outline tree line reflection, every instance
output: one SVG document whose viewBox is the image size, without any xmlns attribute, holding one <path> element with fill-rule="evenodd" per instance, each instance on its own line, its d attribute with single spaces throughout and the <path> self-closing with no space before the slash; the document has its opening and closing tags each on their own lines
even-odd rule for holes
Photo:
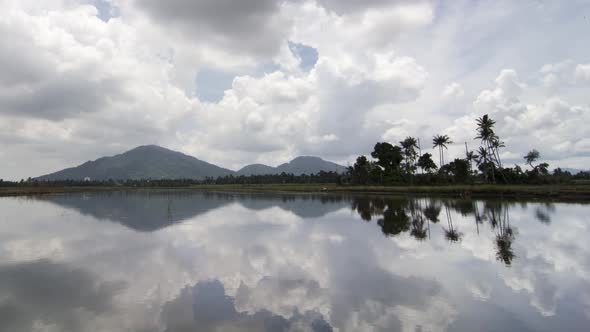
<svg viewBox="0 0 590 332">
<path fill-rule="evenodd" d="M 517 229 L 510 224 L 510 210 L 514 205 L 527 203 L 520 203 L 494 200 L 481 202 L 470 200 L 438 200 L 422 198 L 354 197 L 352 201 L 352 209 L 358 213 L 363 220 L 370 221 L 375 220 L 385 236 L 396 236 L 407 232 L 418 241 L 424 241 L 431 238 L 431 225 L 440 223 L 444 233 L 444 237 L 451 243 L 456 243 L 461 241 L 465 235 L 461 230 L 457 221 L 453 220 L 453 216 L 459 214 L 464 217 L 472 217 L 479 237 L 481 225 L 487 223 L 494 234 L 495 240 L 496 258 L 509 267 L 516 256 L 514 252 L 513 245 L 517 235 Z M 540 222 L 547 223 L 551 222 L 551 214 L 554 208 L 548 202 L 535 210 L 535 216 Z"/>
<path fill-rule="evenodd" d="M 302 218 L 321 218 L 327 214 L 349 206 L 360 215 L 363 220 L 370 221 L 375 220 L 385 236 L 395 236 L 405 232 L 419 241 L 424 241 L 432 237 L 431 226 L 438 223 L 446 239 L 451 243 L 458 243 L 466 236 L 457 220 L 459 215 L 465 218 L 472 218 L 479 236 L 481 225 L 488 224 L 495 236 L 496 257 L 507 265 L 511 264 L 515 256 L 513 245 L 518 231 L 511 225 L 510 212 L 515 205 L 527 206 L 526 202 L 498 200 L 475 201 L 468 199 L 449 199 L 417 198 L 386 196 L 358 196 L 317 194 L 313 195 L 263 193 L 217 193 L 186 191 L 181 190 L 169 191 L 155 191 L 94 193 L 39 196 L 34 199 L 52 202 L 61 206 L 77 210 L 83 214 L 92 216 L 98 219 L 116 222 L 138 231 L 152 232 L 198 216 L 235 202 L 250 210 L 262 210 L 277 206 Z M 534 216 L 540 222 L 546 224 L 551 222 L 554 206 L 550 203 L 535 203 Z"/>
</svg>

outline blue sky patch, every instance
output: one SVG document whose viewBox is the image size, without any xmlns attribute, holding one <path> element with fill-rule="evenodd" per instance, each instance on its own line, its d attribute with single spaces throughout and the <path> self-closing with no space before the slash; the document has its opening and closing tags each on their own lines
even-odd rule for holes
<svg viewBox="0 0 590 332">
<path fill-rule="evenodd" d="M 199 71 L 195 80 L 197 97 L 202 101 L 207 102 L 219 102 L 223 97 L 224 91 L 231 88 L 233 80 L 235 76 L 234 74 L 218 70 L 205 68 Z"/>
<path fill-rule="evenodd" d="M 292 53 L 300 59 L 301 59 L 300 68 L 305 71 L 309 71 L 314 67 L 318 60 L 319 55 L 317 49 L 300 43 L 296 43 L 288 41 L 289 47 Z"/>
</svg>

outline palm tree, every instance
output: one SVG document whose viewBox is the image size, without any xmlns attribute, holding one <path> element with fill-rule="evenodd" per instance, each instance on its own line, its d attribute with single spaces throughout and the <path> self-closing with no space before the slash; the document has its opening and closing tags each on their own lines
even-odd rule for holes
<svg viewBox="0 0 590 332">
<path fill-rule="evenodd" d="M 537 167 L 533 165 L 533 162 L 536 162 L 540 157 L 540 152 L 535 149 L 534 149 L 530 151 L 524 157 L 524 159 L 527 161 L 525 162 L 531 166 L 531 168 L 536 169 Z"/>
<path fill-rule="evenodd" d="M 468 161 L 469 165 L 469 171 L 472 176 L 473 173 L 473 159 L 474 161 L 476 156 L 474 151 L 467 151 L 466 154 L 466 160 Z"/>
<path fill-rule="evenodd" d="M 488 150 L 486 149 L 482 146 L 480 146 L 477 151 L 475 155 L 475 160 L 477 165 L 479 166 L 483 165 L 487 162 L 489 158 L 488 154 Z"/>
<path fill-rule="evenodd" d="M 476 136 L 476 139 L 481 139 L 482 141 L 489 142 L 495 135 L 493 128 L 495 124 L 495 121 L 490 118 L 486 113 L 485 115 L 480 118 L 479 117 L 476 121 L 478 127 L 477 130 L 478 136 Z"/>
<path fill-rule="evenodd" d="M 487 180 L 491 177 L 495 179 L 493 170 L 491 166 L 492 166 L 491 158 L 489 154 L 489 150 L 487 150 L 484 146 L 480 146 L 476 154 L 475 159 L 479 169 L 483 172 Z"/>
<path fill-rule="evenodd" d="M 492 176 L 493 182 L 495 182 L 495 167 L 502 169 L 502 165 L 500 157 L 499 149 L 505 146 L 504 144 L 494 132 L 494 126 L 496 122 L 490 118 L 486 113 L 485 115 L 477 119 L 476 122 L 478 127 L 477 130 L 477 135 L 474 139 L 480 139 L 482 144 L 482 148 L 486 150 L 488 156 L 487 161 L 489 161 L 492 168 L 491 172 Z"/>
<path fill-rule="evenodd" d="M 439 153 L 440 166 L 441 168 L 444 164 L 444 153 L 443 148 L 448 150 L 447 144 L 451 144 L 453 143 L 448 135 L 435 135 L 433 138 L 433 148 L 439 147 Z"/>
<path fill-rule="evenodd" d="M 505 147 L 504 141 L 500 141 L 498 136 L 494 135 L 494 137 L 491 142 L 490 145 L 498 166 L 498 168 L 502 169 L 502 163 L 500 157 L 499 149 Z"/>
<path fill-rule="evenodd" d="M 473 160 L 475 160 L 476 155 L 474 151 L 469 151 L 467 144 L 467 142 L 465 142 L 465 150 L 466 156 L 465 158 L 469 164 L 469 174 L 472 175 L 474 174 L 473 169 Z"/>
</svg>

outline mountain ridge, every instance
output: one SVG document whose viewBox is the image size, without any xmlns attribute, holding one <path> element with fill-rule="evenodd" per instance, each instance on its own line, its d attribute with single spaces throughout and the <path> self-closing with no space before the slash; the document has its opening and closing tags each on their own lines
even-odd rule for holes
<svg viewBox="0 0 590 332">
<path fill-rule="evenodd" d="M 142 145 L 125 152 L 111 156 L 101 157 L 93 161 L 87 161 L 77 166 L 68 168 L 52 173 L 40 176 L 35 179 L 42 181 L 71 180 L 83 180 L 87 178 L 94 180 L 102 180 L 176 179 L 199 179 L 229 176 L 269 175 L 285 173 L 291 173 L 296 175 L 307 174 L 315 174 L 321 171 L 332 171 L 342 173 L 346 171 L 345 167 L 332 162 L 326 161 L 318 157 L 306 156 L 297 157 L 287 163 L 282 164 L 276 167 L 260 164 L 247 165 L 236 171 L 221 167 L 196 158 L 192 156 L 156 145 Z"/>
<path fill-rule="evenodd" d="M 237 171 L 237 175 L 242 175 L 246 176 L 253 175 L 271 175 L 284 173 L 297 175 L 308 174 L 315 174 L 321 171 L 342 173 L 346 172 L 346 167 L 323 159 L 315 156 L 299 156 L 287 163 L 284 163 L 274 167 L 262 164 L 255 164 L 247 165 Z"/>
<path fill-rule="evenodd" d="M 233 171 L 214 165 L 191 156 L 155 145 L 143 145 L 116 155 L 99 158 L 93 161 L 88 161 L 80 165 L 38 177 L 37 180 L 81 180 L 88 178 L 95 180 L 103 180 L 114 179 L 118 180 L 131 179 L 168 179 L 218 177 L 233 174 Z"/>
</svg>

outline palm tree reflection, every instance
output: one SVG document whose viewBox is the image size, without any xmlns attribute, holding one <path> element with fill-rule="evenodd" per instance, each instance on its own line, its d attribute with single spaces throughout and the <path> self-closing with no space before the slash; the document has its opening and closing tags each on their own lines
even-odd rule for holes
<svg viewBox="0 0 590 332">
<path fill-rule="evenodd" d="M 536 209 L 535 211 L 535 215 L 536 219 L 542 223 L 547 224 L 551 223 L 551 215 L 555 210 L 555 206 L 550 203 L 546 203 Z"/>
<path fill-rule="evenodd" d="M 462 239 L 463 233 L 459 232 L 453 224 L 452 215 L 450 211 L 449 210 L 448 206 L 445 205 L 445 209 L 447 221 L 448 228 L 443 228 L 445 232 L 445 236 L 448 241 L 454 243 L 454 242 L 458 242 Z"/>
<path fill-rule="evenodd" d="M 509 208 L 508 204 L 504 204 L 499 201 L 494 202 L 486 202 L 484 209 L 491 226 L 495 233 L 496 257 L 498 260 L 503 262 L 508 266 L 510 266 L 515 256 L 512 247 L 512 243 L 515 237 L 515 232 L 510 224 L 509 212 Z"/>
<path fill-rule="evenodd" d="M 430 236 L 430 229 L 429 220 L 425 216 L 423 212 L 422 205 L 422 200 L 418 199 L 417 200 L 411 201 L 410 205 L 411 221 L 412 219 L 411 226 L 410 235 L 420 241 L 424 240 Z"/>
<path fill-rule="evenodd" d="M 426 218 L 430 221 L 434 223 L 438 223 L 439 221 L 438 217 L 439 217 L 441 210 L 441 206 L 437 205 L 435 201 L 429 201 L 429 204 L 424 208 L 423 213 Z"/>
<path fill-rule="evenodd" d="M 428 236 L 429 238 L 429 225 L 426 224 L 425 220 L 428 220 L 420 216 L 412 220 L 412 222 L 410 234 L 415 238 L 420 241 L 425 240 Z"/>
<path fill-rule="evenodd" d="M 389 237 L 397 236 L 408 231 L 410 236 L 419 241 L 424 241 L 431 238 L 431 230 L 430 223 L 437 224 L 440 220 L 442 209 L 444 207 L 447 224 L 442 229 L 445 239 L 452 243 L 459 243 L 464 238 L 465 234 L 459 230 L 457 223 L 454 219 L 457 215 L 474 218 L 476 228 L 475 236 L 480 236 L 480 227 L 487 222 L 493 232 L 495 245 L 495 257 L 507 266 L 511 265 L 513 260 L 516 256 L 512 245 L 518 232 L 510 225 L 509 211 L 513 203 L 502 201 L 486 201 L 482 203 L 471 200 L 448 200 L 416 198 L 381 197 L 352 197 L 352 210 L 357 212 L 363 220 L 370 221 L 375 217 L 383 234 Z"/>
</svg>

